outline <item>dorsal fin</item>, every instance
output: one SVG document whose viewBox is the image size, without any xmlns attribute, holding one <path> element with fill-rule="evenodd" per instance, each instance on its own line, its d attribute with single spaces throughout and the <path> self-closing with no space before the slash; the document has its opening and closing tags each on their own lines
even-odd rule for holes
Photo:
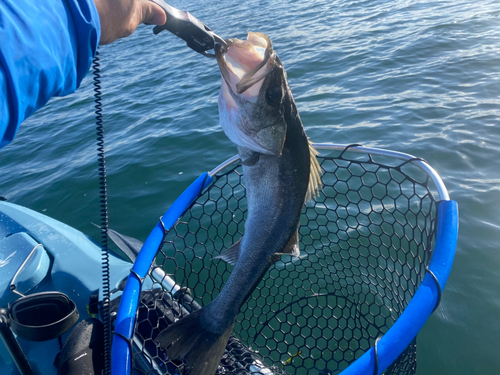
<svg viewBox="0 0 500 375">
<path fill-rule="evenodd" d="M 306 201 L 314 199 L 319 193 L 322 188 L 321 183 L 321 168 L 319 164 L 316 156 L 320 153 L 313 147 L 312 143 L 308 140 L 310 155 L 310 170 L 309 183 L 308 190 L 306 196 Z"/>
</svg>

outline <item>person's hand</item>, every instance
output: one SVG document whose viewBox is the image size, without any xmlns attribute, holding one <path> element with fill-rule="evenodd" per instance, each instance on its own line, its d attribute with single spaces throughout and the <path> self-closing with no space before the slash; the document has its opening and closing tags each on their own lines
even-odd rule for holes
<svg viewBox="0 0 500 375">
<path fill-rule="evenodd" d="M 99 15 L 101 27 L 101 37 L 99 43 L 101 45 L 108 44 L 120 38 L 126 37 L 133 33 L 139 24 L 144 23 L 155 25 L 163 25 L 166 21 L 166 13 L 160 6 L 148 0 L 94 0 Z"/>
</svg>

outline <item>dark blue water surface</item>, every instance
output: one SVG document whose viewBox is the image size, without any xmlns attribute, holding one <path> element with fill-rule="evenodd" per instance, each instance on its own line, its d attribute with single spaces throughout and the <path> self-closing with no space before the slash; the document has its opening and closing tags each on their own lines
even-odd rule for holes
<svg viewBox="0 0 500 375">
<path fill-rule="evenodd" d="M 308 135 L 315 142 L 355 143 L 406 152 L 426 159 L 439 173 L 460 209 L 460 232 L 456 260 L 440 306 L 419 334 L 418 374 L 498 374 L 500 367 L 498 351 L 500 303 L 500 4 L 497 0 L 454 1 L 344 1 L 249 1 L 245 2 L 192 0 L 171 4 L 194 14 L 223 37 L 245 38 L 248 31 L 260 31 L 269 36 L 288 73 L 289 82 Z M 110 226 L 121 232 L 144 240 L 163 212 L 186 186 L 202 172 L 211 169 L 237 151 L 219 127 L 217 101 L 220 77 L 216 63 L 187 49 L 182 41 L 165 32 L 154 37 L 151 26 L 141 26 L 133 36 L 101 48 L 109 198 Z M 98 232 L 90 223 L 99 221 L 92 81 L 88 76 L 77 93 L 64 98 L 56 98 L 23 124 L 14 142 L 0 151 L 0 193 L 11 201 L 42 212 L 98 238 Z"/>
</svg>

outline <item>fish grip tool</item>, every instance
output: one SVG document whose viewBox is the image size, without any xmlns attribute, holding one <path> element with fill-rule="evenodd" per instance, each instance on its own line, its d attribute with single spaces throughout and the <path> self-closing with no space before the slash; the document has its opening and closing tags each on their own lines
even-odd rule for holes
<svg viewBox="0 0 500 375">
<path fill-rule="evenodd" d="M 188 47 L 201 54 L 207 57 L 215 58 L 215 54 L 206 52 L 214 48 L 216 43 L 226 46 L 226 44 L 222 38 L 217 35 L 207 26 L 191 14 L 189 12 L 183 11 L 169 5 L 162 0 L 149 0 L 162 7 L 167 16 L 167 22 L 163 25 L 154 27 L 152 32 L 156 35 L 165 30 L 169 31 L 186 42 Z"/>
</svg>

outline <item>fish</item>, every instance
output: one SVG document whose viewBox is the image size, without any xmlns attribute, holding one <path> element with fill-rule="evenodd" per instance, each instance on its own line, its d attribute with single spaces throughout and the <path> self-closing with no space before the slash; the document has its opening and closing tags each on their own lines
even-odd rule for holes
<svg viewBox="0 0 500 375">
<path fill-rule="evenodd" d="M 259 283 L 271 265 L 280 259 L 281 254 L 299 255 L 298 231 L 301 212 L 306 200 L 311 199 L 320 189 L 320 178 L 321 170 L 316 157 L 317 153 L 306 135 L 289 86 L 283 65 L 274 50 L 270 39 L 263 33 L 249 32 L 246 40 L 226 39 L 227 47 L 216 45 L 216 56 L 222 78 L 218 102 L 220 123 L 228 138 L 237 146 L 245 182 L 248 210 L 243 237 L 217 257 L 235 266 L 217 297 L 202 308 L 180 319 L 158 334 L 157 340 L 161 347 L 165 349 L 170 359 L 184 360 L 191 375 L 211 375 L 215 374 L 241 307 Z"/>
</svg>

